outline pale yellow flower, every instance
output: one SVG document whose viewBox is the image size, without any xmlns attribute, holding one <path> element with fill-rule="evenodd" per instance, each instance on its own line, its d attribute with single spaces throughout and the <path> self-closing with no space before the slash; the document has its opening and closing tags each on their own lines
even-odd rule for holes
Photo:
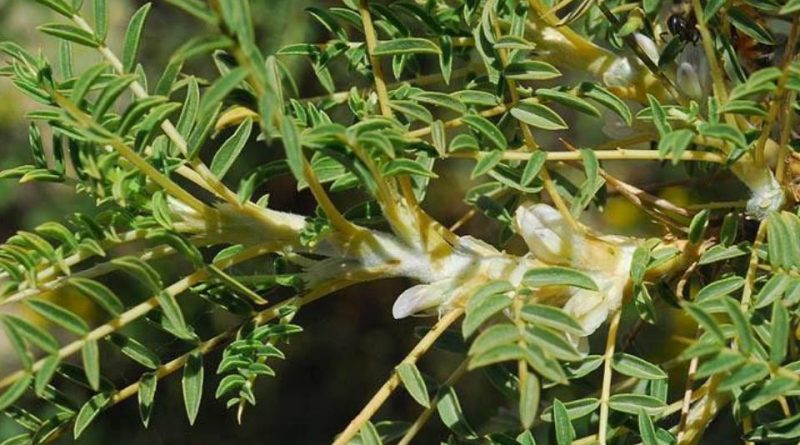
<svg viewBox="0 0 800 445">
<path fill-rule="evenodd" d="M 591 334 L 606 320 L 611 312 L 619 308 L 622 302 L 625 288 L 628 282 L 632 257 L 638 243 L 636 239 L 618 236 L 600 236 L 573 229 L 556 209 L 544 204 L 521 205 L 516 211 L 515 224 L 516 230 L 523 238 L 534 256 L 545 263 L 568 266 L 583 272 L 593 278 L 599 289 L 598 291 L 570 288 L 563 309 L 581 323 L 586 335 Z"/>
</svg>

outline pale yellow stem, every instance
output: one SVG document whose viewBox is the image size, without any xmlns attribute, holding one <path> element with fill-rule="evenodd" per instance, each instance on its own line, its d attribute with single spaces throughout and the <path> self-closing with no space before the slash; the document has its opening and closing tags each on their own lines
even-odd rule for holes
<svg viewBox="0 0 800 445">
<path fill-rule="evenodd" d="M 609 408 L 609 404 L 611 393 L 611 386 L 613 373 L 612 366 L 616 344 L 616 340 L 621 317 L 621 310 L 617 310 L 612 316 L 610 321 L 604 356 L 604 365 L 602 385 L 602 390 L 600 400 L 600 410 L 598 432 L 597 440 L 600 445 L 605 445 L 607 441 L 606 438 L 608 426 Z"/>
<path fill-rule="evenodd" d="M 391 376 L 379 389 L 361 411 L 335 440 L 332 445 L 347 445 L 360 429 L 378 410 L 393 392 L 400 384 L 400 377 L 395 370 Z M 415 364 L 419 359 L 452 324 L 462 316 L 464 308 L 456 308 L 444 315 L 433 327 L 416 345 L 401 363 Z"/>
</svg>

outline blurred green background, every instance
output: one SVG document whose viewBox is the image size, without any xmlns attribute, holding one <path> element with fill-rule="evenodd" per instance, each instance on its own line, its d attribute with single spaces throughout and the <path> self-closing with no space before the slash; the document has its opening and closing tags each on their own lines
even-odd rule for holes
<svg viewBox="0 0 800 445">
<path fill-rule="evenodd" d="M 197 423 L 191 428 L 186 420 L 177 374 L 160 383 L 150 428 L 144 429 L 138 419 L 138 406 L 133 398 L 103 414 L 78 442 L 88 444 L 197 444 L 222 443 L 325 444 L 348 423 L 415 343 L 414 327 L 432 322 L 424 319 L 392 320 L 390 308 L 396 296 L 411 284 L 401 279 L 357 286 L 302 310 L 295 321 L 306 329 L 285 348 L 287 361 L 274 364 L 278 377 L 261 379 L 257 386 L 257 406 L 247 409 L 242 425 L 237 425 L 235 414 L 212 396 L 217 381 L 214 371 L 220 354 L 210 354 L 206 363 L 206 393 Z M 22 185 L 3 180 L 0 184 L 0 235 L 5 239 L 16 231 L 51 219 L 60 220 L 72 212 L 93 212 L 92 201 L 62 185 Z M 307 0 L 253 0 L 254 13 L 264 53 L 272 53 L 284 44 L 327 39 L 304 11 L 306 6 L 335 3 Z M 151 78 L 157 78 L 173 50 L 202 30 L 197 22 L 164 2 L 156 1 L 148 21 L 140 59 Z M 0 84 L 0 169 L 28 161 L 25 113 L 35 108 L 4 80 Z M 0 39 L 11 39 L 32 50 L 41 49 L 46 55 L 56 54 L 53 42 L 35 31 L 36 26 L 55 18 L 29 0 L 0 0 Z M 469 186 L 470 162 L 456 162 L 443 167 L 440 180 L 434 181 L 425 206 L 442 222 L 449 225 L 470 209 L 461 200 Z M 618 196 L 610 196 L 604 215 L 588 215 L 598 228 L 616 233 L 662 235 L 640 211 Z M 502 398 L 481 375 L 469 375 L 457 387 L 468 417 L 479 427 L 498 413 L 495 407 L 503 405 Z M 630 346 L 635 352 L 663 360 L 675 353 L 661 348 L 671 334 L 692 335 L 666 308 L 660 326 L 647 328 Z M 605 165 L 610 171 L 636 184 L 654 184 L 667 179 L 684 178 L 681 172 L 651 164 Z M 272 190 L 272 206 L 310 213 L 315 206 L 308 196 L 295 193 L 293 185 L 288 182 Z M 381 410 L 378 419 L 414 420 L 420 409 L 406 394 L 398 393 Z M 433 352 L 424 358 L 420 368 L 441 382 L 457 365 L 459 357 L 445 352 Z M 111 42 L 119 42 L 130 14 L 144 2 L 111 0 Z M 321 92 L 308 64 L 298 58 L 287 59 L 302 92 L 313 95 Z M 681 205 L 702 199 L 704 191 L 681 184 L 661 189 L 661 195 Z M 495 225 L 478 216 L 460 231 L 492 242 L 495 238 Z M 603 139 L 596 121 L 579 120 L 575 139 L 583 145 Z M 128 368 L 123 360 L 109 377 L 122 386 L 138 380 L 140 369 Z M 437 443 L 446 436 L 440 422 L 434 418 L 416 443 Z M 187 65 L 187 72 L 212 75 L 208 59 Z M 7 375 L 15 366 L 4 357 L 5 340 L 0 338 L 0 374 Z M 250 149 L 253 163 L 270 156 L 261 144 Z M 98 55 L 81 50 L 78 67 L 98 61 Z M 350 74 L 340 71 L 339 88 L 347 91 Z M 521 245 L 516 241 L 507 248 L 522 253 Z M 0 420 L 0 438 L 8 426 Z M 159 350 L 169 357 L 169 344 Z M 570 398 L 569 389 L 562 389 L 563 398 Z M 67 434 L 58 443 L 72 443 Z M 674 387 L 671 392 L 676 395 L 682 388 Z"/>
</svg>

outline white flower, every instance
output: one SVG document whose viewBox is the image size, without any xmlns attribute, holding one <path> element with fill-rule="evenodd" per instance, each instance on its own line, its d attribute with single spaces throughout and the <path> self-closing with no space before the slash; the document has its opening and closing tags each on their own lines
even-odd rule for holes
<svg viewBox="0 0 800 445">
<path fill-rule="evenodd" d="M 753 194 L 747 202 L 746 209 L 748 215 L 758 220 L 764 220 L 771 212 L 780 210 L 785 201 L 784 191 L 773 176 L 771 181 L 767 186 L 753 189 Z"/>
<path fill-rule="evenodd" d="M 527 206 L 523 205 L 517 209 L 514 222 L 517 233 L 521 235 L 530 250 L 537 259 L 554 264 L 569 264 L 571 255 L 571 247 L 570 242 L 571 230 L 557 210 L 545 204 L 536 204 Z"/>
<path fill-rule="evenodd" d="M 632 256 L 637 244 L 632 239 L 614 236 L 599 236 L 572 228 L 557 209 L 544 204 L 528 204 L 518 207 L 514 221 L 516 230 L 523 238 L 531 251 L 531 255 L 519 258 L 503 254 L 486 244 L 470 238 L 464 238 L 456 250 L 460 260 L 452 267 L 445 268 L 448 272 L 435 279 L 422 279 L 428 284 L 419 284 L 404 291 L 396 300 L 392 310 L 394 318 L 399 319 L 414 315 L 430 315 L 450 303 L 462 291 L 475 285 L 474 278 L 480 276 L 490 279 L 504 279 L 516 286 L 527 269 L 544 265 L 560 265 L 574 268 L 590 276 L 598 286 L 598 291 L 592 291 L 569 287 L 564 288 L 554 287 L 537 294 L 551 304 L 563 304 L 563 309 L 579 322 L 587 336 L 591 334 L 608 318 L 609 314 L 620 307 L 628 280 Z M 462 257 L 470 257 L 474 260 L 464 262 Z"/>
<path fill-rule="evenodd" d="M 747 185 L 751 192 L 751 198 L 747 201 L 746 210 L 748 215 L 758 220 L 762 220 L 768 216 L 770 212 L 778 210 L 782 207 L 785 201 L 784 191 L 770 169 L 758 166 L 753 162 L 747 162 L 743 160 L 736 163 L 732 169 L 738 178 Z"/>
<path fill-rule="evenodd" d="M 603 73 L 603 81 L 607 87 L 626 87 L 630 85 L 634 76 L 634 72 L 630 62 L 627 57 L 621 57 L 614 60 L 608 70 Z"/>
<path fill-rule="evenodd" d="M 587 336 L 595 331 L 608 317 L 610 313 L 620 307 L 629 276 L 632 257 L 637 245 L 632 239 L 615 236 L 598 236 L 573 230 L 557 210 L 545 204 L 521 205 L 517 211 L 515 219 L 517 231 L 523 238 L 536 258 L 546 263 L 570 266 L 585 273 L 593 278 L 599 289 L 595 291 L 574 288 L 570 290 L 563 308 L 579 322 Z"/>
<path fill-rule="evenodd" d="M 659 56 L 660 58 L 659 52 L 657 46 L 654 41 L 647 36 L 643 34 L 637 32 L 633 34 L 636 42 L 639 47 L 643 52 L 654 64 L 658 64 Z"/>
<path fill-rule="evenodd" d="M 600 263 L 596 264 L 597 270 L 590 274 L 599 288 L 599 292 L 582 289 L 575 292 L 569 299 L 562 309 L 574 317 L 581 325 L 586 335 L 589 335 L 602 325 L 612 312 L 619 308 L 623 300 L 625 288 L 629 279 L 631 260 L 636 246 L 632 244 L 613 246 L 614 254 L 604 258 L 605 264 Z"/>
<path fill-rule="evenodd" d="M 700 47 L 694 44 L 688 44 L 676 60 L 677 65 L 676 78 L 677 85 L 683 93 L 694 99 L 699 100 L 703 99 L 710 90 L 711 78 L 709 65 L 704 53 Z"/>
<path fill-rule="evenodd" d="M 628 57 L 623 56 L 615 59 L 602 75 L 602 78 L 605 85 L 611 87 L 629 87 L 637 75 L 637 71 L 644 68 L 639 60 L 632 56 L 633 61 Z M 657 46 L 653 40 L 646 36 L 640 33 L 635 33 L 634 38 L 637 44 L 641 49 L 645 56 L 649 58 L 653 63 L 657 64 L 660 56 Z"/>
<path fill-rule="evenodd" d="M 401 319 L 413 315 L 430 315 L 426 312 L 438 307 L 447 301 L 454 287 L 454 279 L 445 279 L 429 284 L 422 284 L 411 287 L 402 293 L 395 302 L 392 309 L 392 314 L 395 319 Z"/>
<path fill-rule="evenodd" d="M 682 91 L 687 95 L 695 99 L 700 99 L 703 95 L 703 91 L 698 74 L 693 65 L 687 62 L 683 62 L 678 65 L 676 77 L 677 77 L 677 84 Z"/>
</svg>

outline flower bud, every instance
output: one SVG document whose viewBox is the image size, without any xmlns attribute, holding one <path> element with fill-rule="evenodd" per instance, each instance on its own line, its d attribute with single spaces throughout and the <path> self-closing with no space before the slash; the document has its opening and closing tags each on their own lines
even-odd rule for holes
<svg viewBox="0 0 800 445">
<path fill-rule="evenodd" d="M 571 229 L 558 210 L 544 204 L 534 204 L 532 205 L 523 205 L 518 208 L 514 220 L 517 233 L 522 236 L 530 250 L 537 259 L 551 264 L 569 264 L 571 253 L 570 241 Z"/>
<path fill-rule="evenodd" d="M 603 81 L 607 87 L 626 87 L 630 85 L 633 79 L 634 75 L 633 69 L 629 60 L 625 57 L 620 57 L 613 62 L 606 72 L 603 73 Z"/>
<path fill-rule="evenodd" d="M 704 52 L 700 47 L 693 45 L 688 45 L 677 58 L 676 82 L 679 89 L 685 94 L 696 100 L 702 100 L 709 91 L 711 82 L 710 68 Z"/>
<path fill-rule="evenodd" d="M 575 318 L 584 329 L 586 335 L 591 334 L 606 320 L 610 312 L 617 309 L 621 304 L 625 287 L 628 281 L 632 258 L 636 245 L 630 238 L 618 236 L 597 236 L 573 229 L 556 209 L 544 204 L 519 206 L 515 219 L 517 231 L 524 239 L 535 258 L 546 263 L 564 265 L 577 269 L 592 277 L 598 287 L 598 291 L 572 288 L 566 291 L 564 310 Z"/>
<path fill-rule="evenodd" d="M 677 84 L 683 93 L 695 99 L 700 99 L 703 95 L 703 90 L 701 86 L 698 74 L 694 67 L 689 62 L 683 62 L 678 65 L 676 78 Z"/>
<path fill-rule="evenodd" d="M 746 210 L 748 215 L 758 220 L 764 219 L 773 211 L 779 210 L 785 202 L 785 197 L 784 192 L 771 170 L 756 165 L 752 162 L 740 161 L 733 166 L 733 171 L 739 179 L 747 185 L 751 192 L 751 198 L 747 201 Z"/>
<path fill-rule="evenodd" d="M 445 279 L 429 284 L 422 284 L 411 287 L 402 293 L 395 302 L 392 309 L 392 314 L 395 319 L 402 319 L 412 315 L 423 315 L 431 309 L 437 308 L 447 301 L 453 289 L 454 280 L 450 279 Z"/>
<path fill-rule="evenodd" d="M 634 34 L 634 38 L 636 42 L 639 47 L 643 52 L 654 64 L 658 64 L 659 57 L 659 52 L 657 47 L 654 41 L 647 36 L 638 32 Z"/>
</svg>

